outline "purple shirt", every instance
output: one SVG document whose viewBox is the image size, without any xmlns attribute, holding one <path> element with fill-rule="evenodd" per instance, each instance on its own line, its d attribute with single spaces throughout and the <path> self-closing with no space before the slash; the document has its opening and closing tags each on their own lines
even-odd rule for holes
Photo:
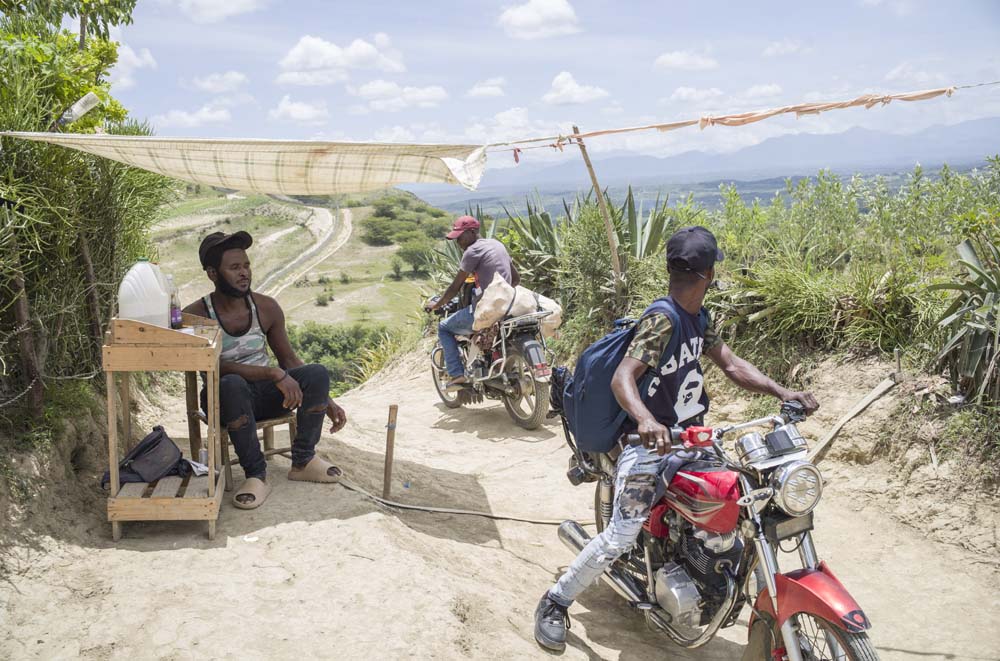
<svg viewBox="0 0 1000 661">
<path fill-rule="evenodd" d="M 499 240 L 484 238 L 480 238 L 465 250 L 460 263 L 460 270 L 475 274 L 477 279 L 477 286 L 484 291 L 493 281 L 495 274 L 499 273 L 510 284 L 512 279 L 512 261 L 504 245 Z"/>
</svg>

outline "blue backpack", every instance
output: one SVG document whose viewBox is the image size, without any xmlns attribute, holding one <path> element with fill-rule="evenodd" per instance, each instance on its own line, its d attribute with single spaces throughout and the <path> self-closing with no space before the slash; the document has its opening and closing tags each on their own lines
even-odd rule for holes
<svg viewBox="0 0 1000 661">
<path fill-rule="evenodd" d="M 615 329 L 583 351 L 578 359 L 572 376 L 567 379 L 563 392 L 563 411 L 567 425 L 581 451 L 601 453 L 610 451 L 619 438 L 621 428 L 627 418 L 627 414 L 618 403 L 611 389 L 611 381 L 615 371 L 626 353 L 635 335 L 638 322 L 633 319 L 620 319 L 615 322 Z M 643 314 L 666 313 L 675 329 L 680 321 L 670 298 L 655 299 Z M 639 384 L 639 391 L 644 396 L 656 371 L 648 369 Z M 661 361 L 676 352 L 679 334 L 673 333 Z"/>
</svg>

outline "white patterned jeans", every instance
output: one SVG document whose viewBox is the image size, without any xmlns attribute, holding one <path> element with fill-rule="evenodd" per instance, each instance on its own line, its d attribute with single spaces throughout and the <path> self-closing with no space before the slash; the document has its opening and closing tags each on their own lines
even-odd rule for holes
<svg viewBox="0 0 1000 661">
<path fill-rule="evenodd" d="M 576 558 L 548 594 L 555 602 L 567 607 L 619 557 L 633 546 L 651 509 L 656 490 L 656 479 L 663 458 L 654 451 L 641 446 L 627 445 L 617 460 L 614 504 L 611 521 L 603 532 L 592 539 Z"/>
</svg>

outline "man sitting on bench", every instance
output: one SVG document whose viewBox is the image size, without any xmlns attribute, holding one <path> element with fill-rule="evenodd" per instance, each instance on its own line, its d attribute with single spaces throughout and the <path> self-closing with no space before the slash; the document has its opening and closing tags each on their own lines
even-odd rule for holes
<svg viewBox="0 0 1000 661">
<path fill-rule="evenodd" d="M 251 266 L 246 251 L 254 242 L 247 232 L 239 231 L 232 234 L 215 232 L 205 237 L 199 248 L 200 262 L 216 290 L 184 308 L 184 312 L 217 320 L 222 331 L 223 343 L 220 361 L 219 401 L 221 422 L 225 425 L 246 477 L 233 499 L 234 505 L 242 509 L 255 509 L 263 503 L 272 489 L 266 478 L 266 460 L 257 437 L 256 421 L 282 416 L 297 408 L 297 435 L 292 441 L 292 466 L 288 473 L 288 479 L 317 482 L 338 482 L 342 470 L 314 454 L 321 434 L 324 414 L 332 421 L 331 432 L 339 431 L 346 424 L 346 413 L 329 396 L 329 373 L 321 364 L 303 364 L 290 345 L 282 309 L 273 298 L 251 291 Z M 207 410 L 207 395 L 204 388 L 201 393 L 202 409 Z M 269 345 L 279 366 L 272 366 L 267 349 Z"/>
</svg>

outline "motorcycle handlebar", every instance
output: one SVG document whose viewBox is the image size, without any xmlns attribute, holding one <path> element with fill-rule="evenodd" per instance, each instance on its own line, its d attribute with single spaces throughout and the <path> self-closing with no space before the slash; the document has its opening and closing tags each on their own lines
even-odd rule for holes
<svg viewBox="0 0 1000 661">
<path fill-rule="evenodd" d="M 626 435 L 625 440 L 629 445 L 636 445 L 640 443 L 642 437 L 637 433 L 633 433 Z M 676 442 L 680 440 L 683 429 L 678 427 L 672 427 L 670 431 L 671 440 Z"/>
</svg>

